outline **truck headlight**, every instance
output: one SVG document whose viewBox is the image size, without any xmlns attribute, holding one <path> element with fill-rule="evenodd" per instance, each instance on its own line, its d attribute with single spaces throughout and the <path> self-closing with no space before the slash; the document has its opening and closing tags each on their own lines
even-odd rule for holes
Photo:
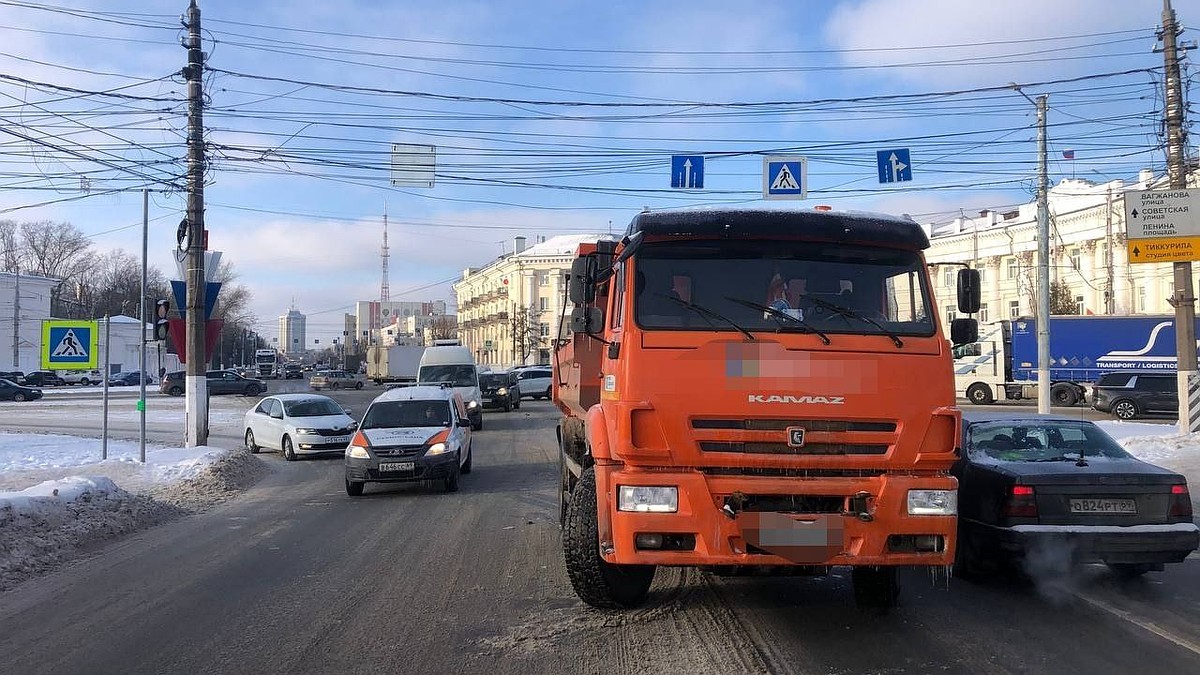
<svg viewBox="0 0 1200 675">
<path fill-rule="evenodd" d="M 672 513 L 678 511 L 678 487 L 624 486 L 618 486 L 618 511 Z"/>
<path fill-rule="evenodd" d="M 498 395 L 502 396 L 507 395 L 508 391 L 506 388 L 502 387 L 497 390 L 497 395 Z"/>
<path fill-rule="evenodd" d="M 351 445 L 347 447 L 346 456 L 350 458 L 363 459 L 370 459 L 370 456 L 364 446 Z"/>
<path fill-rule="evenodd" d="M 425 454 L 427 456 L 438 455 L 446 453 L 448 450 L 447 445 L 443 442 L 439 442 L 429 446 Z"/>
<path fill-rule="evenodd" d="M 912 515 L 957 515 L 957 490 L 936 490 L 914 489 L 907 492 L 907 514 Z"/>
</svg>

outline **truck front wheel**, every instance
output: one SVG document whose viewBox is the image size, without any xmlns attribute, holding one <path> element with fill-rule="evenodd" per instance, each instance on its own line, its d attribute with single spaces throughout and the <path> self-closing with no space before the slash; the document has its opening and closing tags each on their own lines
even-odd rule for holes
<svg viewBox="0 0 1200 675">
<path fill-rule="evenodd" d="M 1064 383 L 1052 385 L 1050 393 L 1050 398 L 1052 403 L 1059 406 L 1074 406 L 1078 403 L 1079 399 L 1078 393 L 1074 386 Z"/>
<path fill-rule="evenodd" d="M 605 562 L 600 554 L 597 517 L 596 482 L 594 468 L 589 467 L 582 474 L 567 503 L 562 538 L 566 568 L 572 585 L 579 598 L 593 607 L 615 609 L 636 607 L 644 601 L 653 580 L 656 568 L 652 565 L 615 565 Z"/>
<path fill-rule="evenodd" d="M 972 404 L 979 405 L 990 405 L 995 401 L 990 386 L 980 382 L 975 382 L 966 391 L 966 397 Z"/>
</svg>

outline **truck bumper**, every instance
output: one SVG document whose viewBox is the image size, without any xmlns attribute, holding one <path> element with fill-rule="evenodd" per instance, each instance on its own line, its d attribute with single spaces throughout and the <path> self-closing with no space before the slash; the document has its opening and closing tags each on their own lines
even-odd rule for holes
<svg viewBox="0 0 1200 675">
<path fill-rule="evenodd" d="M 866 565 L 877 566 L 947 566 L 953 562 L 957 520 L 955 515 L 909 515 L 906 508 L 909 489 L 957 490 L 957 479 L 947 475 L 889 475 L 862 477 L 776 477 L 712 475 L 699 470 L 661 471 L 629 468 L 622 465 L 596 465 L 600 547 L 603 558 L 611 564 L 803 566 Z M 618 486 L 673 486 L 678 488 L 678 510 L 674 514 L 618 511 Z M 726 503 L 734 508 L 731 516 L 725 509 Z"/>
</svg>

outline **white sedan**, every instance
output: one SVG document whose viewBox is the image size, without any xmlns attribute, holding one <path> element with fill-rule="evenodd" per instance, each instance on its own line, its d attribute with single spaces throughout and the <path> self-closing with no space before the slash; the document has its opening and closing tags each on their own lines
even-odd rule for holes
<svg viewBox="0 0 1200 675">
<path fill-rule="evenodd" d="M 343 454 L 358 425 L 336 401 L 321 395 L 300 393 L 266 396 L 253 408 L 246 413 L 244 421 L 246 447 L 252 454 L 264 449 L 279 450 L 286 460 L 291 461 L 301 454 Z"/>
</svg>

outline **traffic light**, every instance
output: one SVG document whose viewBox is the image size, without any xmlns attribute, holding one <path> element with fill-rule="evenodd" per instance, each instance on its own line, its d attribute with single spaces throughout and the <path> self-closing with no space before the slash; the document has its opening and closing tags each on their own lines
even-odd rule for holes
<svg viewBox="0 0 1200 675">
<path fill-rule="evenodd" d="M 154 327 L 154 336 L 156 340 L 164 340 L 168 338 L 169 332 L 169 325 L 170 303 L 168 300 L 158 300 L 156 303 L 156 321 Z"/>
</svg>

